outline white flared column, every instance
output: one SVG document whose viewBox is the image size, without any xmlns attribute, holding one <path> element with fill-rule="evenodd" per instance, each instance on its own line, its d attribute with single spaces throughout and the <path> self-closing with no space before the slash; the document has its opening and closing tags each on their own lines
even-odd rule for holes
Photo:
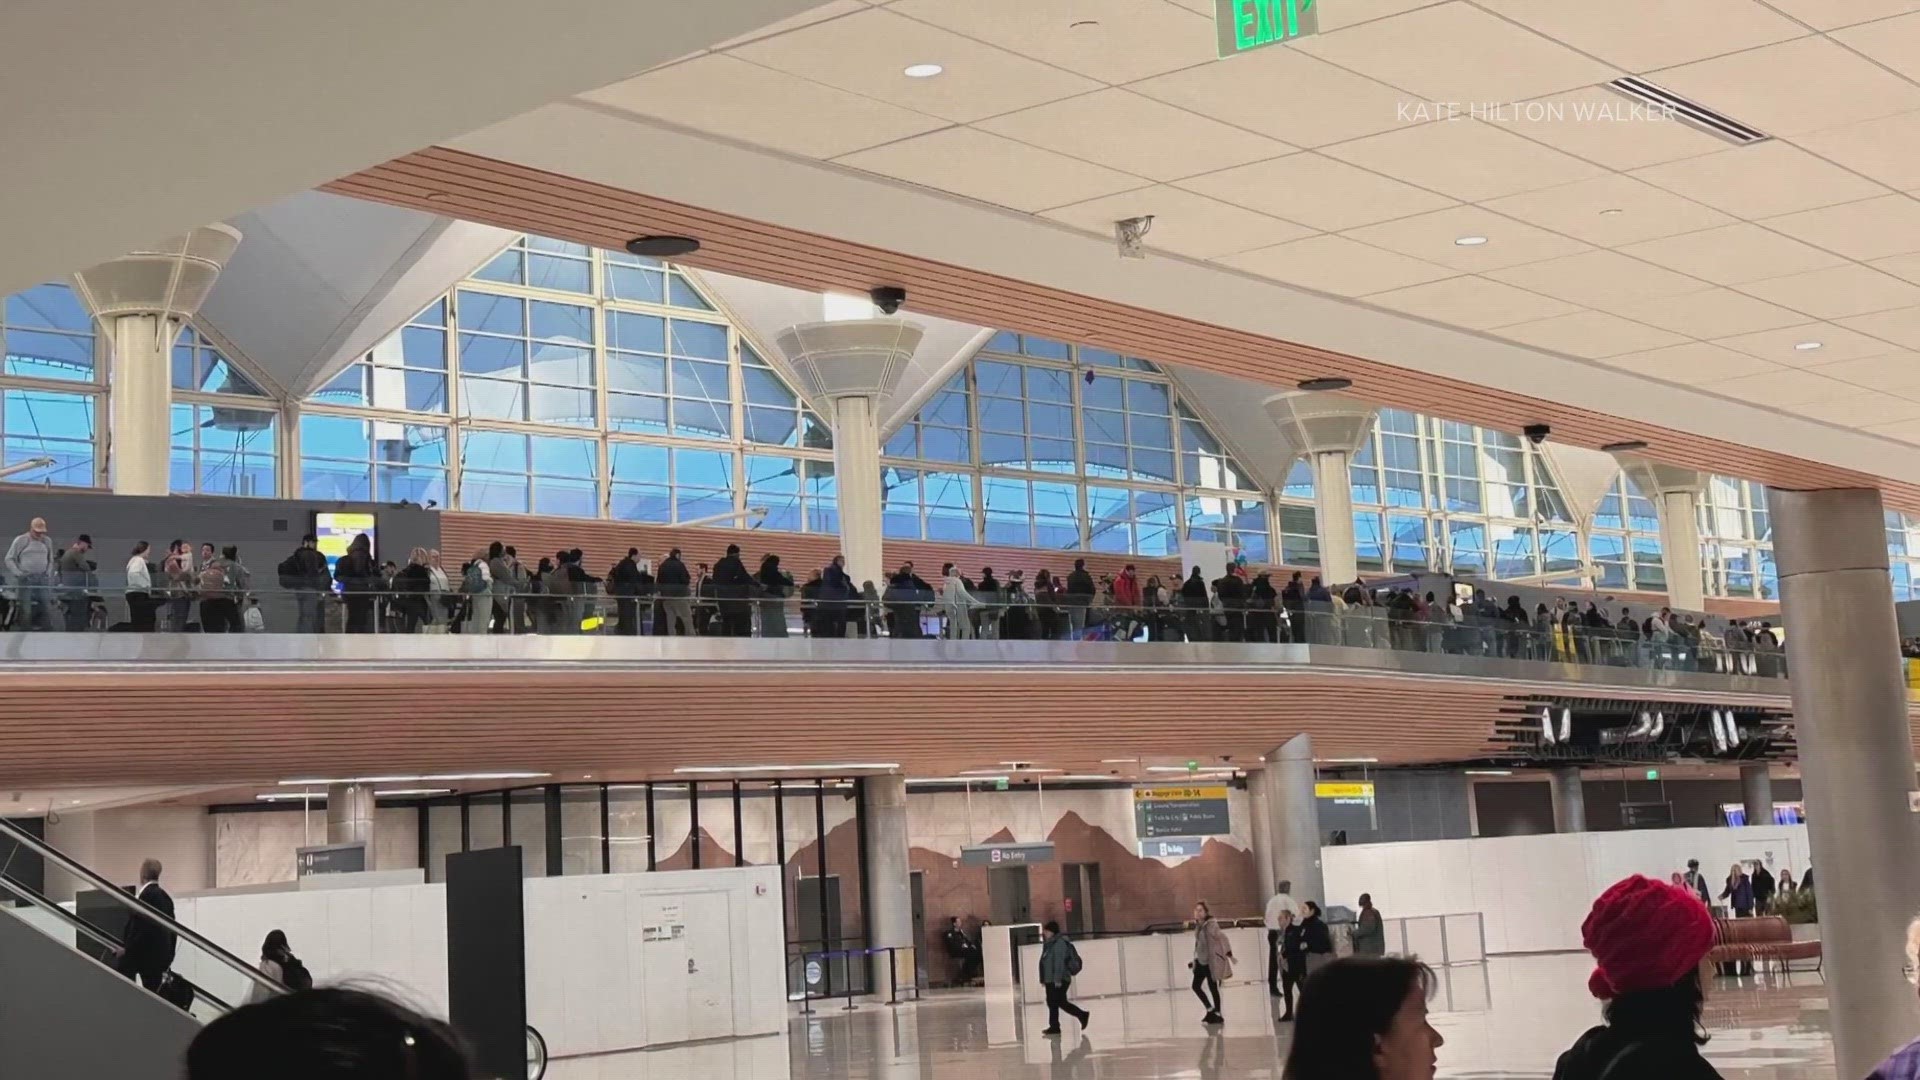
<svg viewBox="0 0 1920 1080">
<path fill-rule="evenodd" d="M 1358 580 L 1358 573 L 1349 464 L 1371 433 L 1377 412 L 1372 406 L 1344 394 L 1333 392 L 1293 391 L 1270 396 L 1263 403 L 1287 450 L 1307 456 L 1312 465 L 1315 482 L 1316 527 L 1322 580 L 1332 589 Z"/>
<path fill-rule="evenodd" d="M 875 318 L 832 321 L 796 325 L 782 332 L 776 341 L 813 398 L 831 400 L 840 540 L 848 572 L 857 587 L 868 581 L 883 584 L 879 418 L 881 403 L 891 396 L 923 335 L 923 327 L 900 319 Z"/>
<path fill-rule="evenodd" d="M 1616 459 L 1643 495 L 1655 503 L 1659 520 L 1663 563 L 1670 606 L 1678 611 L 1701 612 L 1705 609 L 1704 565 L 1699 526 L 1699 508 L 1706 477 L 1695 471 L 1655 462 L 1631 454 L 1616 454 Z"/>
<path fill-rule="evenodd" d="M 198 228 L 150 248 L 143 248 L 74 275 L 75 290 L 100 324 L 112 348 L 108 385 L 109 437 L 107 456 L 112 490 L 119 495 L 168 495 L 171 439 L 171 349 L 183 323 L 198 311 L 242 237 L 239 232 L 223 224 Z"/>
<path fill-rule="evenodd" d="M 878 953 L 872 958 L 870 992 L 886 1001 L 895 981 L 903 993 L 916 980 L 917 956 L 906 950 L 919 944 L 914 940 L 905 776 L 899 775 L 877 775 L 864 778 L 865 804 L 862 811 L 866 850 L 868 921 L 872 936 L 870 947 L 880 949 L 892 947 L 903 951 L 894 954 Z"/>
<path fill-rule="evenodd" d="M 1258 880 L 1291 883 L 1291 895 L 1300 900 L 1312 899 L 1324 908 L 1327 904 L 1321 860 L 1312 743 L 1310 735 L 1299 734 L 1264 757 L 1265 768 L 1249 773 L 1250 804 L 1266 813 L 1263 847 L 1261 829 L 1253 830 L 1256 861 L 1267 863 Z"/>
<path fill-rule="evenodd" d="M 1920 902 L 1920 862 L 1913 857 L 1917 832 L 1908 801 L 1916 776 L 1906 688 L 1891 590 L 1881 495 L 1873 489 L 1794 491 L 1768 490 L 1785 628 L 1791 692 L 1813 864 L 1818 868 L 1820 917 L 1837 1076 L 1866 1076 L 1882 1058 L 1920 1032 L 1920 1005 L 1903 975 L 1905 928 Z"/>
<path fill-rule="evenodd" d="M 328 844 L 364 844 L 366 851 L 366 869 L 374 870 L 374 847 L 375 796 L 373 786 L 366 784 L 334 784 L 328 786 L 325 819 Z"/>
<path fill-rule="evenodd" d="M 1587 831 L 1582 775 L 1579 766 L 1554 768 L 1549 774 L 1555 829 L 1556 833 L 1575 833 Z"/>
</svg>

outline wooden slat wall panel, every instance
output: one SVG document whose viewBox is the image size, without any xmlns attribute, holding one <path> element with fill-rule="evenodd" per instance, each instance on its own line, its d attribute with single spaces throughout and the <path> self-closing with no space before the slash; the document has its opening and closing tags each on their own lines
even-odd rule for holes
<svg viewBox="0 0 1920 1080">
<path fill-rule="evenodd" d="M 876 283 L 900 284 L 910 290 L 915 311 L 1107 347 L 1282 387 L 1316 376 L 1336 374 L 1355 379 L 1355 392 L 1369 400 L 1511 431 L 1533 422 L 1551 422 L 1558 441 L 1595 448 L 1615 441 L 1644 440 L 1651 458 L 1696 469 L 1746 477 L 1784 488 L 1880 487 L 1894 507 L 1920 513 L 1920 484 L 1898 477 L 1880 477 L 1604 414 L 1569 403 L 1543 400 L 999 276 L 745 219 L 445 148 L 429 148 L 333 182 L 328 191 L 616 249 L 632 236 L 656 233 L 697 235 L 704 245 L 688 264 L 811 290 L 862 291 Z"/>
</svg>

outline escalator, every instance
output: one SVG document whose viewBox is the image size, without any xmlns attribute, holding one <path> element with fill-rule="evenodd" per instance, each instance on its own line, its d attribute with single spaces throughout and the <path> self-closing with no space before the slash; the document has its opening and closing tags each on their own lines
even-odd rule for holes
<svg viewBox="0 0 1920 1080">
<path fill-rule="evenodd" d="M 118 1080 L 178 1080 L 186 1047 L 201 1027 L 256 993 L 282 993 L 285 988 L 200 934 L 164 916 L 82 864 L 13 823 L 0 818 L 0 841 L 10 841 L 84 884 L 83 903 L 60 905 L 0 866 L 0 1059 L 7 1075 L 47 1080 L 90 1080 L 109 1075 Z M 186 1007 L 179 1007 L 117 973 L 110 964 L 121 948 L 123 931 L 136 916 L 176 935 L 173 991 Z"/>
</svg>

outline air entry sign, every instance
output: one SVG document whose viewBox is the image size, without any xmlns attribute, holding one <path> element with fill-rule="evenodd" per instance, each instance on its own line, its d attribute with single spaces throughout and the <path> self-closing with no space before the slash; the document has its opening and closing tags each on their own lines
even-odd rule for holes
<svg viewBox="0 0 1920 1080">
<path fill-rule="evenodd" d="M 1318 0 L 1214 0 L 1218 55 L 1222 58 L 1316 33 Z"/>
</svg>

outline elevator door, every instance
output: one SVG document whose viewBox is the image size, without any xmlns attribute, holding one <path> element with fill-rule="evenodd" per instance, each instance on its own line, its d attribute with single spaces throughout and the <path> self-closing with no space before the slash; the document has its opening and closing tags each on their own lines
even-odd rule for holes
<svg viewBox="0 0 1920 1080">
<path fill-rule="evenodd" d="M 989 868 L 989 893 L 992 921 L 999 926 L 1031 922 L 1031 906 L 1028 867 Z"/>
<path fill-rule="evenodd" d="M 1101 883 L 1101 868 L 1099 863 L 1074 863 L 1063 866 L 1063 884 L 1066 902 L 1065 923 L 1067 932 L 1074 935 L 1105 930 L 1104 899 Z"/>
</svg>

